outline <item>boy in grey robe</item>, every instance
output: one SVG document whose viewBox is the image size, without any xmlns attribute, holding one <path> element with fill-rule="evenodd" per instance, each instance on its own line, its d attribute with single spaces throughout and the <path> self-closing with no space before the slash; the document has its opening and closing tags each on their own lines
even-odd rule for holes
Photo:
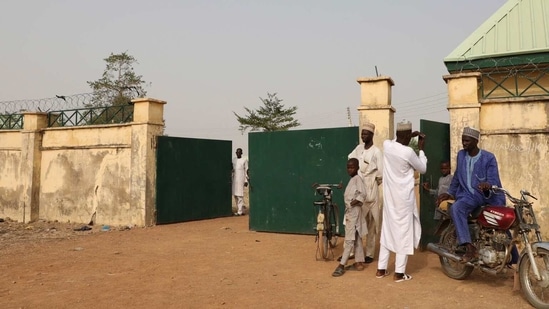
<svg viewBox="0 0 549 309">
<path fill-rule="evenodd" d="M 361 238 L 367 234 L 367 226 L 365 218 L 362 212 L 362 206 L 366 197 L 366 189 L 362 180 L 358 175 L 359 163 L 356 158 L 348 159 L 347 166 L 347 171 L 351 178 L 345 190 L 344 196 L 345 204 L 345 245 L 341 260 L 332 274 L 335 278 L 344 274 L 347 261 L 353 248 L 355 252 L 355 263 L 351 265 L 348 269 L 362 271 L 364 268 L 364 251 Z"/>
</svg>

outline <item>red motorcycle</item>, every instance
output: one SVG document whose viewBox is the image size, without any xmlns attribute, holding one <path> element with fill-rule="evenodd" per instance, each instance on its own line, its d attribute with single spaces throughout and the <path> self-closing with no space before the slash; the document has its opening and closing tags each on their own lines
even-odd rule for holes
<svg viewBox="0 0 549 309">
<path fill-rule="evenodd" d="M 464 263 L 461 256 L 463 252 L 458 243 L 455 226 L 448 212 L 436 209 L 444 215 L 437 232 L 440 237 L 439 243 L 428 243 L 427 249 L 439 255 L 442 270 L 448 277 L 459 280 L 466 279 L 475 268 L 487 273 L 496 275 L 504 272 L 511 259 L 511 252 L 515 244 L 522 248 L 518 263 L 518 272 L 521 288 L 530 304 L 537 308 L 549 308 L 549 242 L 543 242 L 541 233 L 532 206 L 527 197 L 538 200 L 526 190 L 520 190 L 521 198 L 516 198 L 510 195 L 505 189 L 493 185 L 492 190 L 495 194 L 505 194 L 513 206 L 485 206 L 479 207 L 469 216 L 468 223 L 473 244 L 478 250 L 479 255 L 478 259 Z"/>
</svg>

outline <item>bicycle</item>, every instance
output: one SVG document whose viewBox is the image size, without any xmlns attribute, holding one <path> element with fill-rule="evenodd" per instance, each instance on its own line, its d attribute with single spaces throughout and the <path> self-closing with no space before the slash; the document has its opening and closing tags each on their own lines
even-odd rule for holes
<svg viewBox="0 0 549 309">
<path fill-rule="evenodd" d="M 333 253 L 331 249 L 336 247 L 337 245 L 339 234 L 339 210 L 337 204 L 333 203 L 333 193 L 332 188 L 342 189 L 342 184 L 318 184 L 316 183 L 312 185 L 315 189 L 315 195 L 318 194 L 322 196 L 322 200 L 314 201 L 313 204 L 318 207 L 316 228 L 315 229 L 316 233 L 315 242 L 317 242 L 316 259 L 320 261 L 320 257 L 326 261 L 329 257 L 330 252 L 333 260 Z"/>
</svg>

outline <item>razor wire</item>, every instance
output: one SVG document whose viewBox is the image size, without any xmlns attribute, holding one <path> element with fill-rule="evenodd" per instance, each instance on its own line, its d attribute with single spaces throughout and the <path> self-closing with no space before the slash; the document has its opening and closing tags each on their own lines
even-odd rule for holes
<svg viewBox="0 0 549 309">
<path fill-rule="evenodd" d="M 451 74 L 477 72 L 481 74 L 480 87 L 480 94 L 483 99 L 496 99 L 541 96 L 549 96 L 549 85 L 546 84 L 549 79 L 549 58 L 545 55 L 540 54 L 534 55 L 522 55 L 486 58 L 484 59 L 465 59 L 449 63 L 457 69 L 451 70 Z"/>
<path fill-rule="evenodd" d="M 47 112 L 51 111 L 75 109 L 84 108 L 92 106 L 93 93 L 84 93 L 82 94 L 77 94 L 68 96 L 62 95 L 56 95 L 55 97 L 39 99 L 32 99 L 8 101 L 0 101 L 0 115 L 17 114 L 25 112 Z"/>
</svg>

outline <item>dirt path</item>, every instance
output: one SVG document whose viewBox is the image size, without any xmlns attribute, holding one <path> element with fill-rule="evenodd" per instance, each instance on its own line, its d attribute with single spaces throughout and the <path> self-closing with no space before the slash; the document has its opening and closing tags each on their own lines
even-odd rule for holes
<svg viewBox="0 0 549 309">
<path fill-rule="evenodd" d="M 381 279 L 375 279 L 376 261 L 361 272 L 348 271 L 340 278 L 330 277 L 338 262 L 316 261 L 314 255 L 315 245 L 313 236 L 253 232 L 248 230 L 248 216 L 224 218 L 153 227 L 103 232 L 97 226 L 90 231 L 74 232 L 75 225 L 43 222 L 17 228 L 12 223 L 0 222 L 0 300 L 2 308 L 295 308 L 341 308 L 346 307 L 369 308 L 531 308 L 520 293 L 512 292 L 512 279 L 492 276 L 475 271 L 469 280 L 459 281 L 449 279 L 440 271 L 437 255 L 420 251 L 409 259 L 408 270 L 415 278 L 409 282 L 393 283 L 392 276 Z M 335 254 L 340 255 L 341 240 Z M 389 269 L 393 271 L 393 259 Z"/>
</svg>

